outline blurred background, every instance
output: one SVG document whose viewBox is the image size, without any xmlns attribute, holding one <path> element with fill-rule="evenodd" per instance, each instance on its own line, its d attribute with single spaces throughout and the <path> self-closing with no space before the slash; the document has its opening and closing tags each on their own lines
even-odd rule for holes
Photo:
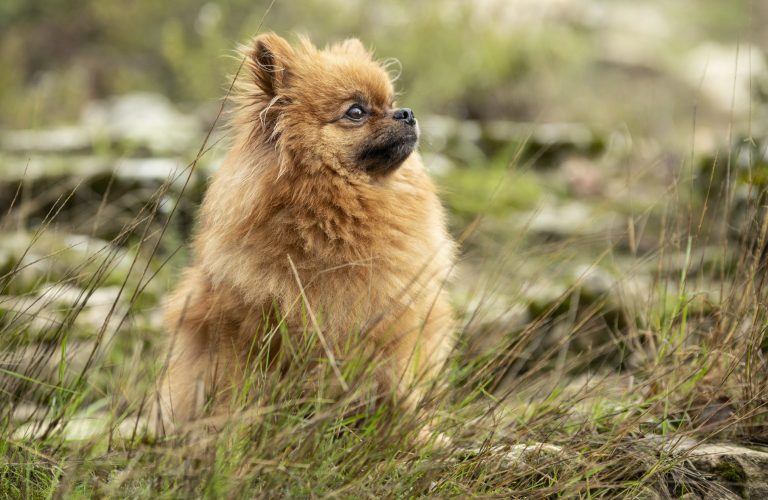
<svg viewBox="0 0 768 500">
<path fill-rule="evenodd" d="M 333 1 L 275 2 L 265 18 L 269 2 L 172 0 L 167 2 L 66 0 L 5 0 L 0 10 L 0 116 L 3 184 L 14 184 L 26 169 L 28 176 L 61 174 L 96 158 L 155 158 L 154 162 L 130 162 L 120 175 L 130 177 L 134 168 L 145 176 L 194 155 L 214 120 L 237 63 L 236 47 L 254 35 L 264 17 L 263 30 L 308 34 L 319 45 L 352 36 L 360 37 L 381 58 L 399 60 L 401 101 L 416 110 L 421 119 L 429 167 L 461 190 L 447 190 L 448 202 L 458 215 L 473 215 L 482 207 L 494 213 L 553 205 L 554 199 L 641 203 L 660 194 L 653 179 L 665 186 L 693 162 L 763 134 L 768 92 L 765 51 L 768 44 L 768 7 L 761 2 L 678 1 L 516 0 L 385 2 Z M 516 179 L 502 186 L 491 201 L 485 196 L 499 180 L 487 171 L 508 169 L 514 163 Z M 216 153 L 205 156 L 203 166 L 216 165 Z M 115 161 L 104 161 L 104 168 L 111 171 Z"/>
<path fill-rule="evenodd" d="M 714 328 L 740 254 L 729 250 L 746 242 L 760 225 L 750 208 L 760 205 L 768 176 L 766 129 L 768 122 L 768 2 L 721 0 L 571 0 L 275 1 L 233 0 L 3 0 L 0 4 L 0 272 L 0 310 L 6 335 L 2 345 L 6 366 L 55 382 L 65 378 L 58 355 L 47 363 L 41 353 L 59 353 L 62 335 L 68 338 L 66 370 L 79 373 L 97 358 L 101 368 L 90 375 L 87 402 L 114 401 L 116 384 L 129 401 L 152 377 L 127 374 L 130 366 L 153 365 L 161 331 L 158 305 L 187 259 L 185 247 L 205 185 L 223 155 L 223 131 L 216 117 L 238 61 L 235 49 L 259 30 L 308 34 L 318 46 L 352 36 L 360 38 L 381 59 L 397 59 L 399 98 L 420 118 L 424 161 L 441 188 L 454 235 L 462 240 L 462 257 L 453 293 L 463 317 L 465 356 L 482 356 L 502 343 L 523 340 L 499 385 L 514 384 L 535 359 L 543 360 L 556 376 L 599 368 L 615 374 L 628 366 L 649 374 L 668 352 L 658 347 L 685 308 L 683 329 L 693 345 L 723 329 Z M 19 380 L 4 378 L 6 390 Z"/>
</svg>

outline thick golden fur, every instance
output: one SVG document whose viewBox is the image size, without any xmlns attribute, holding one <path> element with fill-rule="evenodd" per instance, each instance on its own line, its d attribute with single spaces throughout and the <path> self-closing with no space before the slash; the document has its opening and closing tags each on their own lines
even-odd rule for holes
<svg viewBox="0 0 768 500">
<path fill-rule="evenodd" d="M 403 396 L 409 406 L 415 402 L 412 384 L 432 380 L 453 346 L 454 319 L 443 287 L 454 264 L 455 244 L 446 231 L 443 208 L 415 150 L 397 167 L 378 171 L 376 165 L 359 166 L 360 148 L 386 134 L 401 133 L 393 117 L 393 85 L 385 70 L 356 39 L 319 50 L 303 39 L 294 47 L 273 33 L 257 37 L 245 52 L 237 110 L 232 124 L 233 144 L 221 168 L 214 174 L 203 203 L 191 263 L 166 306 L 166 326 L 171 343 L 170 365 L 160 384 L 160 408 L 165 422 L 182 422 L 196 417 L 211 393 L 219 393 L 215 410 L 224 411 L 227 391 L 241 383 L 249 351 L 262 324 L 274 324 L 279 310 L 291 332 L 303 329 L 301 296 L 314 314 L 331 349 L 352 332 L 365 332 L 363 338 L 386 357 L 378 382 Z M 371 109 L 371 118 L 361 126 L 340 118 L 351 102 L 362 99 Z"/>
</svg>

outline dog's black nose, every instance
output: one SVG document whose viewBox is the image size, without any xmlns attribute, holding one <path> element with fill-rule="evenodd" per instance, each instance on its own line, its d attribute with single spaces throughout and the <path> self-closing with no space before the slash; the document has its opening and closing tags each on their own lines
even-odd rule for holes
<svg viewBox="0 0 768 500">
<path fill-rule="evenodd" d="M 394 120 L 400 120 L 405 121 L 408 125 L 413 125 L 416 123 L 415 118 L 413 111 L 409 108 L 401 108 L 394 111 L 393 116 Z"/>
</svg>

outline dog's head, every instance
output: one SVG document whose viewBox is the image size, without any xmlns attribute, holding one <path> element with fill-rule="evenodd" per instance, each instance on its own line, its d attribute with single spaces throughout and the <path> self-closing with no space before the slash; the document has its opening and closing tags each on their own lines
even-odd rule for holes
<svg viewBox="0 0 768 500">
<path fill-rule="evenodd" d="M 375 61 L 359 40 L 353 38 L 320 51 L 304 38 L 295 47 L 275 34 L 264 34 L 255 38 L 246 52 L 246 74 L 240 76 L 251 80 L 253 92 L 246 98 L 254 105 L 244 107 L 244 112 L 250 113 L 249 121 L 262 134 L 253 134 L 250 140 L 270 142 L 282 158 L 291 158 L 286 168 L 331 168 L 343 175 L 381 177 L 396 170 L 411 154 L 417 145 L 419 129 L 411 109 L 396 107 L 392 82 L 384 66 Z"/>
</svg>

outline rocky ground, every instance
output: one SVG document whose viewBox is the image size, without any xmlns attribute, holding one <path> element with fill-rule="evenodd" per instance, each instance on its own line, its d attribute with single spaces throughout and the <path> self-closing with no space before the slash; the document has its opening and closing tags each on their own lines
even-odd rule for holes
<svg viewBox="0 0 768 500">
<path fill-rule="evenodd" d="M 667 203 L 659 185 L 628 189 L 626 180 L 609 175 L 600 165 L 617 155 L 609 141 L 583 124 L 533 124 L 497 121 L 481 123 L 435 116 L 422 119 L 427 138 L 426 161 L 443 188 L 456 235 L 463 234 L 463 256 L 453 292 L 465 319 L 466 356 L 475 360 L 491 355 L 544 319 L 552 324 L 542 328 L 494 389 L 500 395 L 541 358 L 550 359 L 549 369 L 569 372 L 571 390 L 583 392 L 588 371 L 625 387 L 616 397 L 621 402 L 629 388 L 622 367 L 643 368 L 649 364 L 640 351 L 625 348 L 619 338 L 627 322 L 646 326 L 677 308 L 674 298 L 659 300 L 654 289 L 678 289 L 684 276 L 691 321 L 704 321 L 729 291 L 730 283 L 712 278 L 707 270 L 733 266 L 736 257 L 725 253 L 715 242 L 689 249 L 676 242 L 661 256 L 658 252 L 658 229 Z M 222 150 L 214 134 L 213 149 L 192 165 L 191 151 L 200 146 L 206 124 L 194 115 L 183 114 L 161 96 L 135 93 L 92 105 L 83 114 L 82 123 L 58 129 L 1 132 L 3 150 L 0 195 L 8 211 L 0 235 L 0 269 L 4 282 L 0 303 L 5 339 L 2 354 L 4 370 L 35 377 L 36 384 L 57 384 L 97 364 L 103 369 L 89 375 L 97 393 L 108 394 L 116 379 L 132 371 L 123 366 L 137 362 L 151 371 L 158 355 L 159 305 L 184 260 L 184 248 L 208 174 L 215 169 Z M 690 440 L 665 446 L 684 456 L 694 471 L 725 481 L 731 493 L 758 498 L 766 494 L 767 448 L 730 441 L 706 445 Z M 70 419 L 64 430 L 69 439 L 82 439 L 103 431 L 108 414 L 103 399 L 91 396 L 92 403 Z M 33 397 L 14 402 L 11 418 L 19 424 L 16 436 L 35 436 L 50 416 L 50 408 L 38 406 Z M 519 159 L 515 166 L 466 167 L 474 162 L 495 163 L 512 144 Z M 718 399 L 703 409 L 726 421 L 735 409 Z M 122 381 L 126 399 L 137 397 L 146 380 L 133 387 Z M 5 375 L 6 390 L 19 386 L 17 377 Z M 601 390 L 601 397 L 610 402 L 611 394 Z"/>
</svg>

